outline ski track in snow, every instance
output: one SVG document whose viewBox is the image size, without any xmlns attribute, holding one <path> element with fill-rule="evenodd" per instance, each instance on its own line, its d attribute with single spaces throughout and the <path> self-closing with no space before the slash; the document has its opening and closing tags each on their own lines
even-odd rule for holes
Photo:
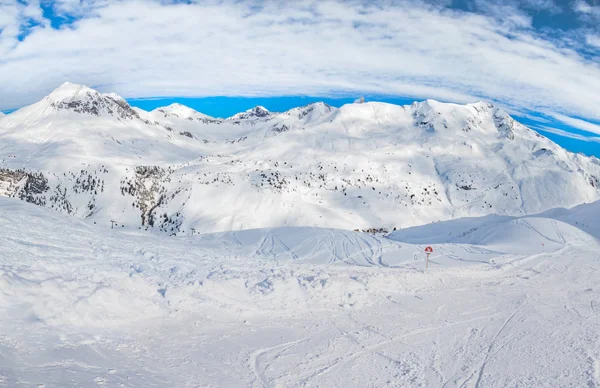
<svg viewBox="0 0 600 388">
<path fill-rule="evenodd" d="M 313 228 L 279 228 L 171 238 L 101 228 L 18 201 L 0 198 L 0 345 L 0 387 L 32 386 L 37 387 L 93 386 L 122 387 L 249 387 L 418 386 L 427 387 L 600 386 L 600 321 L 598 276 L 600 272 L 599 229 L 587 228 L 592 235 L 575 227 L 596 211 L 596 204 L 552 217 L 505 218 L 483 224 L 473 219 L 467 244 L 463 241 L 432 244 L 435 251 L 428 270 L 424 271 L 424 245 L 402 241 L 403 231 L 388 239 L 354 232 Z M 454 223 L 423 226 L 424 236 L 430 227 L 455 232 Z"/>
</svg>

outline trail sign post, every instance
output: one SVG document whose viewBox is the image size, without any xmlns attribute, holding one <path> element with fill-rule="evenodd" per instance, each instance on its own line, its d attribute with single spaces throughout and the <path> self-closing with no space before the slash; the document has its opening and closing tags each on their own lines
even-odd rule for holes
<svg viewBox="0 0 600 388">
<path fill-rule="evenodd" d="M 428 268 L 429 257 L 432 252 L 433 254 L 433 248 L 430 246 L 429 246 L 425 248 L 426 258 L 426 268 Z"/>
</svg>

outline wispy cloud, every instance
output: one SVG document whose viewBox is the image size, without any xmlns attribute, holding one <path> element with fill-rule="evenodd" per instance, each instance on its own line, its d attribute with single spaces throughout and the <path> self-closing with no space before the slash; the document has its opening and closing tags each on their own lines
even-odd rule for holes
<svg viewBox="0 0 600 388">
<path fill-rule="evenodd" d="M 51 8 L 54 13 L 60 16 L 79 17 L 86 15 L 91 16 L 89 13 L 97 9 L 108 6 L 111 2 L 111 0 L 44 0 L 47 5 Z"/>
<path fill-rule="evenodd" d="M 600 134 L 600 125 L 576 118 L 570 117 L 560 114 L 555 113 L 550 115 L 560 121 L 566 124 L 571 127 L 579 129 L 587 132 L 596 134 Z"/>
<path fill-rule="evenodd" d="M 519 3 L 521 3 L 523 7 L 538 11 L 545 11 L 558 14 L 563 12 L 563 9 L 558 5 L 556 1 L 552 0 L 523 0 Z"/>
<path fill-rule="evenodd" d="M 592 17 L 600 17 L 600 5 L 597 4 L 595 5 L 585 0 L 575 0 L 573 3 L 575 12 Z"/>
<path fill-rule="evenodd" d="M 78 15 L 69 28 L 53 29 L 41 16 L 39 3 L 30 3 L 28 7 L 0 0 L 0 110 L 32 103 L 66 80 L 82 83 L 129 97 L 157 96 L 268 95 L 329 95 L 337 93 L 394 94 L 417 98 L 432 98 L 462 102 L 484 99 L 500 102 L 509 109 L 520 111 L 541 110 L 565 115 L 600 119 L 596 101 L 600 91 L 600 65 L 557 42 L 536 34 L 527 15 L 518 8 L 507 5 L 502 14 L 465 12 L 414 0 L 365 2 L 335 0 L 280 2 L 219 0 L 176 4 L 164 1 L 62 0 L 54 3 L 53 12 Z M 22 42 L 17 39 L 28 13 L 39 22 Z M 554 1 L 530 0 L 532 6 L 552 8 Z"/>
<path fill-rule="evenodd" d="M 595 35 L 589 34 L 586 37 L 586 41 L 588 45 L 593 46 L 597 48 L 600 48 L 600 37 L 599 35 Z"/>
<path fill-rule="evenodd" d="M 586 136 L 565 131 L 557 128 L 546 126 L 536 126 L 535 129 L 542 132 L 552 133 L 556 135 L 572 139 L 588 142 L 593 142 L 600 143 L 600 137 L 592 136 Z"/>
<path fill-rule="evenodd" d="M 0 0 L 0 54 L 10 49 L 14 48 L 20 38 L 33 25 L 43 24 L 44 20 L 39 0 L 31 1 L 27 3 L 21 2 L 14 0 Z"/>
</svg>

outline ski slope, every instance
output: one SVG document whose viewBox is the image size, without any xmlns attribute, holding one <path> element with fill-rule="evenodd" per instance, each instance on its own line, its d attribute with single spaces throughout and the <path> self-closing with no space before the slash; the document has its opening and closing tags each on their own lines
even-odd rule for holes
<svg viewBox="0 0 600 388">
<path fill-rule="evenodd" d="M 67 386 L 148 387 L 239 387 L 424 386 L 429 387 L 600 386 L 600 289 L 597 284 L 600 267 L 599 203 L 523 217 L 492 216 L 449 221 L 396 231 L 388 238 L 341 230 L 304 227 L 281 227 L 179 237 L 157 236 L 119 226 L 110 229 L 16 200 L 0 198 L 0 341 L 0 386 L 63 387 Z M 424 271 L 423 249 L 427 244 L 434 247 L 429 269 Z"/>
</svg>

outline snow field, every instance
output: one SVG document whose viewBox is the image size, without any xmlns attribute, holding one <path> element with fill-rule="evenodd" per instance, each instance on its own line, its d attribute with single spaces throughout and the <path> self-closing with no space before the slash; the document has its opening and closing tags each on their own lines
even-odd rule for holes
<svg viewBox="0 0 600 388">
<path fill-rule="evenodd" d="M 176 387 L 429 386 L 597 386 L 600 382 L 600 290 L 597 286 L 600 257 L 598 240 L 575 226 L 586 222 L 597 205 L 523 218 L 495 217 L 451 221 L 395 232 L 390 239 L 337 230 L 291 227 L 169 238 L 97 227 L 57 213 L 14 200 L 0 199 L 0 382 L 0 386 L 73 386 Z M 427 234 L 434 249 L 429 270 L 424 271 L 423 250 Z"/>
</svg>

